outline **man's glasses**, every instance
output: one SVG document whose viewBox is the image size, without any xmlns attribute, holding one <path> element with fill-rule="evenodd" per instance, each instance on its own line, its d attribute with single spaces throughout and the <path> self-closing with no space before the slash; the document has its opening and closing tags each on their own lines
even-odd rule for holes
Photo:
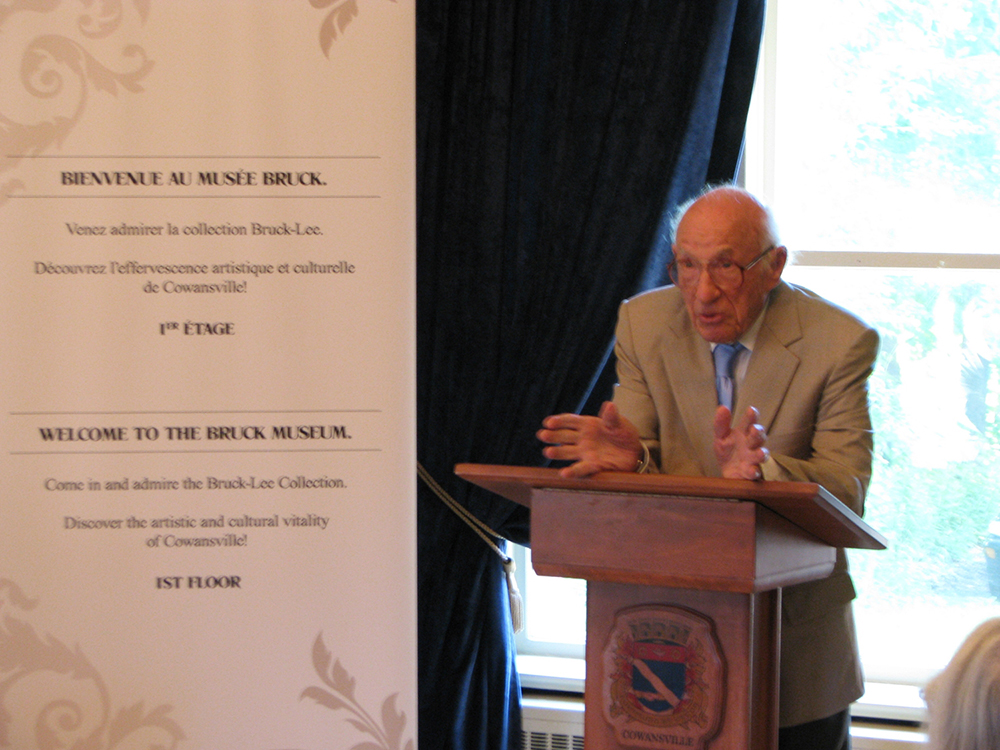
<svg viewBox="0 0 1000 750">
<path fill-rule="evenodd" d="M 775 249 L 776 245 L 771 245 L 762 252 L 746 265 L 742 266 L 731 260 L 717 260 L 703 265 L 687 257 L 675 258 L 668 266 L 668 274 L 674 284 L 681 288 L 688 288 L 698 285 L 703 269 L 707 271 L 713 284 L 723 291 L 732 291 L 742 286 L 745 278 L 745 273 L 764 258 L 766 254 Z"/>
</svg>

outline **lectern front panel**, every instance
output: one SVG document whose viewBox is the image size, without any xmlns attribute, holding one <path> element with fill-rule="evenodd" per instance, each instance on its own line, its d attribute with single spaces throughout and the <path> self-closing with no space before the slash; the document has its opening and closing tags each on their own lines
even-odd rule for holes
<svg viewBox="0 0 1000 750">
<path fill-rule="evenodd" d="M 590 750 L 705 748 L 709 750 L 763 750 L 775 747 L 777 736 L 776 674 L 778 669 L 777 624 L 781 590 L 755 594 L 684 590 L 593 582 L 588 585 L 588 619 L 585 747 Z"/>
<path fill-rule="evenodd" d="M 752 502 L 673 496 L 629 495 L 575 491 L 535 489 L 532 500 L 532 561 L 538 574 L 614 582 L 751 593 L 824 577 L 833 571 L 836 551 L 771 511 Z"/>
</svg>

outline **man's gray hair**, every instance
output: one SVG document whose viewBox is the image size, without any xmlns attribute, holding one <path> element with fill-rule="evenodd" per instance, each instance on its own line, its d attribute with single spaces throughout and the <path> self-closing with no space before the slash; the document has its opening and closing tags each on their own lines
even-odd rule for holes
<svg viewBox="0 0 1000 750">
<path fill-rule="evenodd" d="M 763 218 L 759 227 L 761 249 L 781 245 L 776 221 L 770 208 L 748 191 L 737 185 L 731 183 L 709 184 L 696 195 L 676 207 L 671 215 L 670 224 L 670 246 L 674 246 L 678 227 L 683 217 L 694 203 L 704 197 L 717 191 L 724 191 L 740 202 L 747 201 L 758 207 Z"/>
</svg>

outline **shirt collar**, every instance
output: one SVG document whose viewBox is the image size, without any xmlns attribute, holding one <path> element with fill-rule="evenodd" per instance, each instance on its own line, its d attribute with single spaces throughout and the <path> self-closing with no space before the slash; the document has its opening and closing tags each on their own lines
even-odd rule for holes
<svg viewBox="0 0 1000 750">
<path fill-rule="evenodd" d="M 737 342 L 743 345 L 749 352 L 753 351 L 758 334 L 770 302 L 769 296 L 762 310 L 753 323 L 743 335 L 739 338 Z M 713 351 L 717 345 L 716 343 L 711 343 L 711 351 Z"/>
</svg>

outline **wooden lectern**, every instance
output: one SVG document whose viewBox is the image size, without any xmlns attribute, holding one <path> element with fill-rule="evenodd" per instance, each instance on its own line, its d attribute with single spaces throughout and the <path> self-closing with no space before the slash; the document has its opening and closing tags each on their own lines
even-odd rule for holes
<svg viewBox="0 0 1000 750">
<path fill-rule="evenodd" d="M 777 743 L 778 677 L 781 587 L 826 577 L 833 571 L 837 547 L 883 549 L 886 540 L 822 487 L 812 483 L 752 481 L 605 472 L 584 480 L 562 479 L 554 469 L 459 464 L 457 476 L 531 508 L 532 562 L 537 573 L 588 580 L 585 709 L 585 745 L 588 750 L 637 747 L 771 750 Z"/>
</svg>

